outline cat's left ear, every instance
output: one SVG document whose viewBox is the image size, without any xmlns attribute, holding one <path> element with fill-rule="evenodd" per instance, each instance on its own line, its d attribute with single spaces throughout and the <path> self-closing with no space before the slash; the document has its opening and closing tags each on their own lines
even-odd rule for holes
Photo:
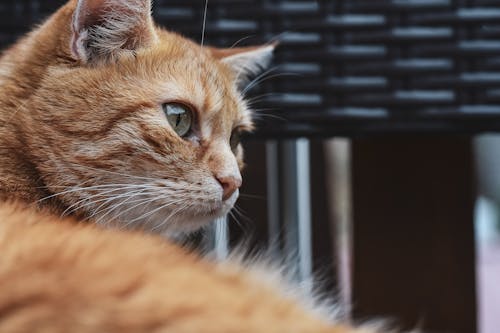
<svg viewBox="0 0 500 333">
<path fill-rule="evenodd" d="M 84 63 L 101 62 L 118 56 L 123 52 L 136 50 L 147 45 L 156 38 L 153 21 L 151 14 L 151 0 L 78 0 L 73 17 L 71 49 L 73 56 Z"/>
<path fill-rule="evenodd" d="M 235 75 L 237 82 L 237 84 L 242 90 L 251 78 L 256 76 L 263 72 L 270 64 L 273 58 L 273 55 L 277 44 L 270 44 L 268 45 L 253 47 L 246 47 L 226 49 L 210 49 L 213 55 L 231 68 Z"/>
</svg>

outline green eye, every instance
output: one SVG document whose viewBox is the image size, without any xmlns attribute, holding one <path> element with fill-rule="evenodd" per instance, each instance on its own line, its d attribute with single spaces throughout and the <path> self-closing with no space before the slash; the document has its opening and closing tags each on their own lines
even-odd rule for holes
<svg viewBox="0 0 500 333">
<path fill-rule="evenodd" d="M 241 142 L 241 135 L 239 130 L 234 130 L 231 136 L 230 141 L 230 145 L 233 152 L 237 152 L 236 151 L 238 147 Z"/>
<path fill-rule="evenodd" d="M 169 123 L 174 130 L 180 137 L 184 137 L 188 135 L 191 131 L 193 126 L 193 112 L 189 107 L 179 104 L 171 103 L 173 104 L 164 104 L 163 107 L 164 112 Z"/>
</svg>

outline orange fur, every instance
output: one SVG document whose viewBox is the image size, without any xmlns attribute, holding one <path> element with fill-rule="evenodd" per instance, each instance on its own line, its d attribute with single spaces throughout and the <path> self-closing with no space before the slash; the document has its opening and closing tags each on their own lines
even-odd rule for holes
<svg viewBox="0 0 500 333">
<path fill-rule="evenodd" d="M 332 324 L 302 308 L 297 302 L 258 280 L 237 265 L 210 263 L 160 238 L 133 231 L 105 230 L 85 221 L 101 222 L 122 228 L 177 232 L 196 228 L 232 208 L 237 192 L 228 201 L 223 190 L 228 186 L 238 187 L 242 156 L 241 146 L 231 151 L 229 141 L 233 130 L 252 130 L 250 115 L 237 87 L 245 77 L 265 65 L 271 51 L 270 46 L 229 50 L 203 48 L 177 35 L 154 26 L 149 16 L 149 0 L 106 0 L 72 0 L 45 23 L 6 52 L 0 61 L 0 200 L 0 209 L 0 332 L 174 332 L 359 333 L 373 331 Z M 180 102 L 196 109 L 196 126 L 191 137 L 183 138 L 176 135 L 162 114 L 161 105 L 167 102 Z M 143 198 L 144 205 L 131 206 L 132 199 Z M 57 216 L 65 213 L 73 216 L 67 220 Z M 136 188 L 144 189 L 141 193 L 131 196 Z M 5 203 L 13 200 L 24 203 L 15 205 Z M 172 204 L 174 198 L 185 201 Z"/>
<path fill-rule="evenodd" d="M 54 217 L 31 212 L 20 206 L 4 206 L 0 211 L 0 251 L 2 255 L 0 259 L 0 332 L 174 332 L 178 333 L 189 332 L 264 332 L 359 333 L 368 331 L 352 331 L 342 326 L 332 327 L 304 311 L 295 303 L 247 276 L 238 267 L 220 266 L 201 261 L 196 257 L 158 238 L 144 236 L 140 234 L 103 230 L 87 225 L 76 225 L 70 221 L 54 221 Z"/>
</svg>

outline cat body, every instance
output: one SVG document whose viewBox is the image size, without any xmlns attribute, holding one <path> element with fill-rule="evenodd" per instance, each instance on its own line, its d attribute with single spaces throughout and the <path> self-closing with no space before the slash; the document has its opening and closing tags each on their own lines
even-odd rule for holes
<svg viewBox="0 0 500 333">
<path fill-rule="evenodd" d="M 369 333 L 372 329 L 357 329 L 333 323 L 281 289 L 280 283 L 265 283 L 259 275 L 236 263 L 216 263 L 202 259 L 151 233 L 178 233 L 197 229 L 229 211 L 238 197 L 243 155 L 238 139 L 240 132 L 252 130 L 251 115 L 239 90 L 248 76 L 256 73 L 269 64 L 274 46 L 226 49 L 203 47 L 154 25 L 150 13 L 150 2 L 145 0 L 72 0 L 38 28 L 6 52 L 0 60 L 0 224 L 0 332 L 174 332 L 179 333 L 204 332 Z M 98 224 L 115 227 L 102 228 Z"/>
<path fill-rule="evenodd" d="M 74 332 L 174 332 L 178 333 L 205 332 L 209 333 L 238 332 L 282 332 L 339 333 L 352 332 L 343 327 L 332 328 L 320 318 L 303 310 L 295 300 L 276 291 L 282 287 L 270 284 L 266 286 L 261 280 L 235 265 L 205 262 L 162 239 L 137 233 L 126 233 L 100 229 L 90 225 L 75 225 L 74 221 L 54 221 L 54 217 L 28 211 L 24 208 L 4 205 L 0 210 L 0 249 L 1 253 L 0 278 L 0 332 Z"/>
</svg>

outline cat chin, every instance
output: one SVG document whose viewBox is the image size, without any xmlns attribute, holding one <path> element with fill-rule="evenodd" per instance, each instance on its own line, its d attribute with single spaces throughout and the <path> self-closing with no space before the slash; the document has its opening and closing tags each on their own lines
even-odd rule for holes
<svg viewBox="0 0 500 333">
<path fill-rule="evenodd" d="M 167 224 L 162 225 L 152 229 L 149 231 L 167 236 L 173 236 L 186 235 L 197 231 L 209 225 L 218 219 L 228 214 L 224 211 L 218 211 L 210 214 L 204 215 L 193 215 L 187 214 L 183 216 L 179 216 L 172 220 Z"/>
<path fill-rule="evenodd" d="M 182 213 L 178 213 L 173 216 L 171 211 L 167 210 L 159 210 L 157 206 L 153 206 L 135 211 L 130 211 L 126 216 L 122 216 L 117 220 L 110 222 L 106 221 L 107 225 L 124 229 L 139 230 L 154 233 L 167 235 L 186 234 L 192 233 L 205 227 L 216 220 L 225 216 L 231 211 L 239 197 L 239 191 L 237 191 L 227 200 L 211 206 L 205 205 L 196 206 L 188 211 Z M 144 216 L 144 218 L 138 218 L 138 216 Z"/>
<path fill-rule="evenodd" d="M 169 225 L 165 226 L 164 230 L 157 230 L 164 235 L 177 235 L 188 234 L 199 230 L 209 225 L 218 219 L 226 216 L 234 206 L 239 197 L 239 191 L 237 190 L 232 196 L 231 198 L 221 204 L 221 206 L 203 214 L 198 213 L 186 214 L 169 223 Z"/>
</svg>

